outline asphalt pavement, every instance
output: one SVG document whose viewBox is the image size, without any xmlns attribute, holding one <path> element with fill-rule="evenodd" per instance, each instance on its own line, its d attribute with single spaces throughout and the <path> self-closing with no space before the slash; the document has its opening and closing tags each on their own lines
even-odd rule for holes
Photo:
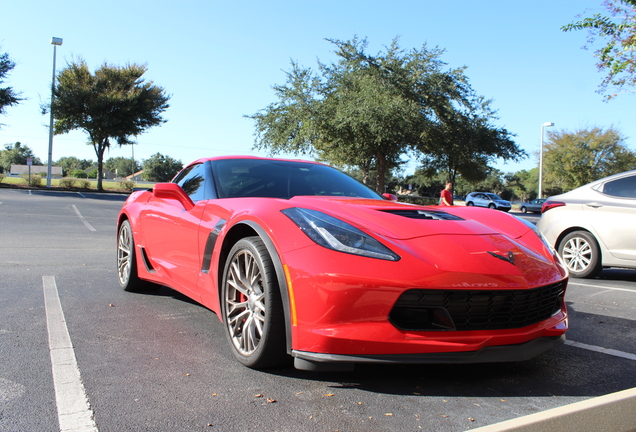
<svg viewBox="0 0 636 432">
<path fill-rule="evenodd" d="M 592 280 L 571 280 L 566 297 L 570 313 L 569 342 L 534 359 L 518 363 L 463 365 L 359 365 L 353 373 L 310 373 L 288 368 L 258 372 L 239 365 L 230 353 L 217 315 L 169 288 L 136 294 L 123 292 L 116 282 L 115 220 L 126 195 L 0 189 L 0 432 L 66 431 L 78 411 L 91 421 L 79 430 L 121 431 L 463 431 L 636 387 L 636 271 L 611 269 Z M 62 324 L 67 330 L 71 347 L 56 345 Z M 78 381 L 80 390 L 73 393 L 64 390 L 69 381 Z M 59 300 L 59 312 L 56 316 L 55 297 Z M 62 362 L 56 350 L 65 350 Z M 69 400 L 77 411 L 68 411 Z"/>
</svg>

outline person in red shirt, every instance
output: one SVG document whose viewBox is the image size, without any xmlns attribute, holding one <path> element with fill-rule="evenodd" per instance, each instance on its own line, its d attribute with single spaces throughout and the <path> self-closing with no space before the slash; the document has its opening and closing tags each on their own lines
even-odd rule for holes
<svg viewBox="0 0 636 432">
<path fill-rule="evenodd" d="M 452 206 L 453 204 L 453 198 L 452 191 L 453 183 L 449 181 L 445 183 L 445 189 L 441 191 L 439 205 L 446 206 Z"/>
</svg>

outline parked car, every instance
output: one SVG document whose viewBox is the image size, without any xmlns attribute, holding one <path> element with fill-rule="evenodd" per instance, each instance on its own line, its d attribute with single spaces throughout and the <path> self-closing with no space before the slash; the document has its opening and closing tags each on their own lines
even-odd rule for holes
<svg viewBox="0 0 636 432">
<path fill-rule="evenodd" d="M 511 203 L 503 199 L 497 195 L 493 193 L 483 192 L 472 192 L 467 195 L 465 200 L 466 202 L 466 206 L 471 206 L 486 207 L 488 208 L 502 210 L 508 212 L 511 208 Z"/>
<path fill-rule="evenodd" d="M 532 212 L 537 213 L 541 213 L 543 205 L 543 203 L 547 200 L 545 199 L 536 199 L 529 201 L 530 202 L 521 203 L 520 207 L 520 211 L 523 213 Z"/>
<path fill-rule="evenodd" d="M 568 321 L 564 298 L 568 272 L 533 224 L 504 213 L 475 208 L 412 205 L 390 201 L 341 172 L 321 163 L 251 157 L 203 158 L 188 165 L 169 183 L 156 183 L 152 189 L 133 192 L 125 202 L 117 219 L 117 278 L 124 291 L 142 290 L 146 282 L 166 285 L 194 299 L 217 314 L 234 357 L 247 367 L 260 368 L 283 365 L 293 357 L 296 368 L 310 370 L 351 369 L 355 363 L 460 363 L 526 360 L 564 342 Z"/>
<path fill-rule="evenodd" d="M 550 197 L 543 205 L 542 215 L 537 225 L 551 245 L 555 247 L 565 263 L 573 277 L 588 278 L 594 277 L 605 267 L 636 268 L 636 170 L 604 178 L 561 195 Z"/>
</svg>

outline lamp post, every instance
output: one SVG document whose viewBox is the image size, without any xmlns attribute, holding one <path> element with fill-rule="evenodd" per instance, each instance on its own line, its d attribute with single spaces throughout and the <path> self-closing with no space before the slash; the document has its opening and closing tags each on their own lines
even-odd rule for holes
<svg viewBox="0 0 636 432">
<path fill-rule="evenodd" d="M 52 84 L 51 91 L 50 121 L 49 136 L 48 159 L 47 174 L 47 188 L 51 188 L 52 166 L 52 158 L 53 136 L 54 117 L 53 114 L 53 101 L 55 84 L 56 66 L 56 50 L 57 46 L 61 46 L 63 42 L 63 38 L 51 37 L 51 44 L 54 46 L 53 61 Z"/>
<path fill-rule="evenodd" d="M 543 157 L 544 135 L 544 127 L 550 127 L 554 126 L 554 122 L 546 122 L 541 125 L 541 129 L 540 150 L 539 173 L 538 188 L 538 198 L 542 198 L 542 189 Z"/>
</svg>

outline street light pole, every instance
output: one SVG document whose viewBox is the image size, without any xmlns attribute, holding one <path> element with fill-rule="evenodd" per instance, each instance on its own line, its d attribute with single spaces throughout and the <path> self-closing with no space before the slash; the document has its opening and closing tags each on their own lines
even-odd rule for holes
<svg viewBox="0 0 636 432">
<path fill-rule="evenodd" d="M 543 158 L 544 136 L 544 127 L 550 127 L 554 126 L 554 122 L 546 122 L 541 125 L 540 153 L 539 168 L 538 194 L 537 198 L 542 198 L 543 165 Z"/>
<path fill-rule="evenodd" d="M 63 38 L 51 37 L 51 44 L 54 46 L 53 61 L 52 84 L 51 91 L 50 121 L 49 136 L 48 161 L 47 172 L 47 188 L 51 188 L 52 166 L 52 158 L 53 136 L 54 117 L 53 114 L 53 101 L 55 84 L 56 66 L 56 50 L 57 46 L 61 46 L 63 42 Z"/>
</svg>

